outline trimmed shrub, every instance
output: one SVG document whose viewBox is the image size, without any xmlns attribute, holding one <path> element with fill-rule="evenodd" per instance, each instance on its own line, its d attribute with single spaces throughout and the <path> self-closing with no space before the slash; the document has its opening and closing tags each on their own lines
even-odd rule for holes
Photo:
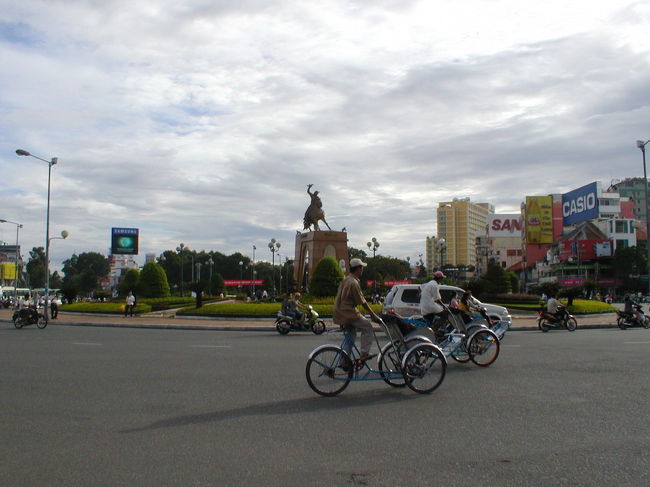
<svg viewBox="0 0 650 487">
<path fill-rule="evenodd" d="M 165 271 L 161 266 L 154 262 L 150 262 L 144 266 L 138 278 L 138 287 L 142 296 L 148 298 L 165 297 L 170 295 L 170 290 Z"/>
<path fill-rule="evenodd" d="M 331 296 L 335 296 L 339 285 L 344 277 L 343 273 L 337 261 L 332 257 L 323 257 L 318 263 L 314 270 L 309 286 L 309 290 L 311 294 L 318 297 Z"/>
</svg>

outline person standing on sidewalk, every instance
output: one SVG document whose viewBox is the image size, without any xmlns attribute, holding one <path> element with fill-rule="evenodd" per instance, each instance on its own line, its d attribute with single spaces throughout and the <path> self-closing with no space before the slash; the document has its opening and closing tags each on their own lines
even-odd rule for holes
<svg viewBox="0 0 650 487">
<path fill-rule="evenodd" d="M 127 317 L 127 315 L 133 316 L 135 305 L 136 300 L 135 297 L 131 291 L 130 290 L 126 298 L 126 302 L 125 307 L 124 316 Z"/>
<path fill-rule="evenodd" d="M 380 321 L 379 317 L 371 308 L 363 296 L 360 286 L 360 280 L 364 267 L 368 265 L 357 258 L 350 259 L 350 273 L 344 279 L 339 286 L 334 304 L 333 321 L 342 327 L 348 328 L 354 342 L 356 339 L 356 333 L 358 329 L 361 333 L 360 353 L 359 360 L 363 362 L 374 356 L 370 354 L 370 349 L 372 344 L 373 332 L 371 321 L 363 317 L 357 309 L 357 306 L 361 305 L 368 311 L 373 321 L 378 322 Z"/>
</svg>

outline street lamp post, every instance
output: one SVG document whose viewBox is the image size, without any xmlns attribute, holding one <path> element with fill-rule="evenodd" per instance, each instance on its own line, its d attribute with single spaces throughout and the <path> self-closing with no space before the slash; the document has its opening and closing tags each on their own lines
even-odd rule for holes
<svg viewBox="0 0 650 487">
<path fill-rule="evenodd" d="M 211 256 L 205 264 L 210 266 L 209 267 L 209 292 L 212 297 L 212 278 L 213 266 L 214 262 Z"/>
<path fill-rule="evenodd" d="M 644 177 L 645 207 L 646 231 L 646 239 L 647 261 L 648 269 L 646 269 L 648 274 L 648 292 L 650 296 L 650 215 L 648 209 L 648 184 L 646 166 L 645 147 L 650 141 L 650 140 L 645 141 L 637 140 L 636 143 L 637 147 L 642 151 Z"/>
<path fill-rule="evenodd" d="M 376 294 L 377 282 L 377 268 L 375 260 L 376 251 L 380 246 L 380 244 L 376 238 L 372 237 L 371 241 L 366 243 L 368 247 L 373 253 L 373 263 L 374 267 L 373 286 L 374 290 L 373 294 Z"/>
<path fill-rule="evenodd" d="M 17 296 L 18 274 L 19 248 L 19 229 L 23 227 L 23 225 L 19 223 L 3 219 L 0 219 L 0 223 L 8 223 L 16 225 L 16 233 L 15 256 L 15 267 L 14 274 L 15 272 L 14 287 L 14 307 L 17 303 Z"/>
<path fill-rule="evenodd" d="M 446 248 L 446 242 L 444 238 L 439 238 L 436 243 L 436 247 L 437 246 L 440 253 L 440 269 L 442 272 L 443 264 L 443 254 Z"/>
<path fill-rule="evenodd" d="M 200 262 L 196 262 L 195 264 L 197 271 L 196 283 L 201 281 L 201 273 L 200 271 L 202 263 Z"/>
<path fill-rule="evenodd" d="M 47 285 L 45 291 L 46 298 L 45 299 L 45 306 L 46 310 L 48 309 L 49 295 L 49 275 L 48 273 Z M 59 234 L 62 236 L 58 237 L 50 237 L 49 241 L 57 239 L 65 239 L 69 236 L 69 232 L 65 230 L 64 230 Z M 45 312 L 43 316 L 47 316 Z M 49 268 L 49 261 L 48 263 L 48 270 Z"/>
<path fill-rule="evenodd" d="M 185 296 L 184 295 L 184 287 L 183 280 L 184 282 L 183 260 L 183 252 L 186 248 L 187 247 L 183 244 L 185 243 L 180 243 L 180 244 L 176 249 L 180 256 L 180 267 L 181 273 L 180 271 L 181 287 L 180 285 L 181 293 L 181 297 Z"/>
<path fill-rule="evenodd" d="M 238 287 L 241 291 L 242 286 L 243 276 L 243 261 L 239 261 L 240 271 L 240 282 Z"/>
<path fill-rule="evenodd" d="M 273 238 L 272 238 L 268 245 L 269 248 L 272 253 L 272 267 L 273 289 L 273 295 L 274 299 L 276 296 L 276 292 L 275 271 L 274 260 L 275 256 L 275 252 L 278 252 L 281 246 L 282 245 L 278 242 Z"/>
<path fill-rule="evenodd" d="M 20 156 L 29 156 L 44 162 L 48 164 L 48 181 L 47 200 L 46 223 L 46 241 L 45 258 L 46 262 L 45 265 L 46 269 L 45 298 L 45 305 L 44 316 L 47 322 L 48 317 L 49 297 L 49 245 L 50 239 L 49 235 L 50 213 L 51 176 L 51 170 L 52 166 L 58 163 L 58 158 L 54 157 L 49 161 L 40 157 L 36 156 L 25 150 L 21 149 L 17 149 L 16 154 Z"/>
<path fill-rule="evenodd" d="M 252 247 L 253 254 L 252 252 L 252 262 L 251 275 L 252 279 L 251 292 L 251 299 L 255 299 L 255 253 L 256 247 L 254 244 Z"/>
</svg>

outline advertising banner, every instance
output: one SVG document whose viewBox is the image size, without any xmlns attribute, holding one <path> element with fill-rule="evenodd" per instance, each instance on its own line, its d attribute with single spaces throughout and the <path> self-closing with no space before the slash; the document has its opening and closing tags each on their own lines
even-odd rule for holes
<svg viewBox="0 0 650 487">
<path fill-rule="evenodd" d="M 526 243 L 531 244 L 548 244 L 553 243 L 552 196 L 526 196 L 525 228 L 526 234 Z"/>
<path fill-rule="evenodd" d="M 563 224 L 567 226 L 587 220 L 597 218 L 599 214 L 598 200 L 597 195 L 597 183 L 594 182 L 569 192 L 562 195 L 562 204 Z"/>
<path fill-rule="evenodd" d="M 520 214 L 492 214 L 487 217 L 488 229 L 488 236 L 492 238 L 495 237 L 522 237 L 522 223 Z"/>
<path fill-rule="evenodd" d="M 16 278 L 16 267 L 14 263 L 0 263 L 0 279 L 12 280 Z"/>
<path fill-rule="evenodd" d="M 239 286 L 258 285 L 262 285 L 264 281 L 261 279 L 257 279 L 259 280 L 224 280 L 224 285 L 227 286 Z"/>
<path fill-rule="evenodd" d="M 114 255 L 138 255 L 139 233 L 139 229 L 135 228 L 117 228 L 113 227 L 111 233 L 111 253 Z"/>
<path fill-rule="evenodd" d="M 609 240 L 593 239 L 585 239 L 583 240 L 579 240 L 565 241 L 561 242 L 559 250 L 560 252 L 560 260 L 566 260 L 570 258 L 573 258 L 577 260 L 592 260 L 598 257 L 611 256 L 611 243 Z"/>
</svg>

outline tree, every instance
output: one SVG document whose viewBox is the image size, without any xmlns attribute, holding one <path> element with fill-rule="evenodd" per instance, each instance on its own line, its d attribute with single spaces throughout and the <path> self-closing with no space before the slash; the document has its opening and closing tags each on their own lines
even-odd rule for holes
<svg viewBox="0 0 650 487">
<path fill-rule="evenodd" d="M 613 262 L 614 272 L 616 276 L 622 279 L 627 279 L 631 277 L 646 273 L 647 265 L 647 258 L 645 254 L 645 249 L 642 249 L 636 246 L 623 248 L 621 245 L 616 250 Z"/>
<path fill-rule="evenodd" d="M 166 297 L 170 296 L 170 292 L 169 285 L 167 281 L 167 277 L 163 268 L 154 262 L 150 262 L 144 266 L 139 275 L 138 282 L 138 287 L 142 296 L 154 298 L 161 297 Z"/>
<path fill-rule="evenodd" d="M 318 297 L 335 296 L 339 285 L 344 277 L 343 273 L 337 261 L 332 257 L 324 257 L 319 261 L 314 270 L 309 286 L 310 293 L 314 296 Z"/>
<path fill-rule="evenodd" d="M 26 266 L 26 271 L 28 275 L 30 286 L 33 288 L 38 288 L 45 287 L 46 265 L 45 266 L 46 261 L 44 247 L 34 247 L 30 252 L 30 258 Z"/>
<path fill-rule="evenodd" d="M 222 275 L 218 272 L 212 274 L 211 288 L 213 295 L 219 295 L 225 292 L 225 284 Z"/>
<path fill-rule="evenodd" d="M 488 268 L 484 278 L 487 282 L 487 292 L 495 294 L 501 294 L 511 292 L 511 282 L 505 271 L 501 266 L 494 264 L 488 264 Z"/>
<path fill-rule="evenodd" d="M 140 273 L 138 269 L 129 269 L 126 273 L 122 282 L 118 286 L 119 295 L 126 296 L 130 291 L 137 295 L 139 292 L 138 282 Z"/>
<path fill-rule="evenodd" d="M 96 252 L 85 252 L 78 255 L 74 254 L 67 260 L 63 262 L 63 271 L 65 275 L 64 281 L 75 276 L 80 276 L 79 283 L 80 291 L 87 294 L 93 292 L 98 286 L 99 279 L 106 277 L 110 270 L 110 262 L 105 256 Z"/>
</svg>

